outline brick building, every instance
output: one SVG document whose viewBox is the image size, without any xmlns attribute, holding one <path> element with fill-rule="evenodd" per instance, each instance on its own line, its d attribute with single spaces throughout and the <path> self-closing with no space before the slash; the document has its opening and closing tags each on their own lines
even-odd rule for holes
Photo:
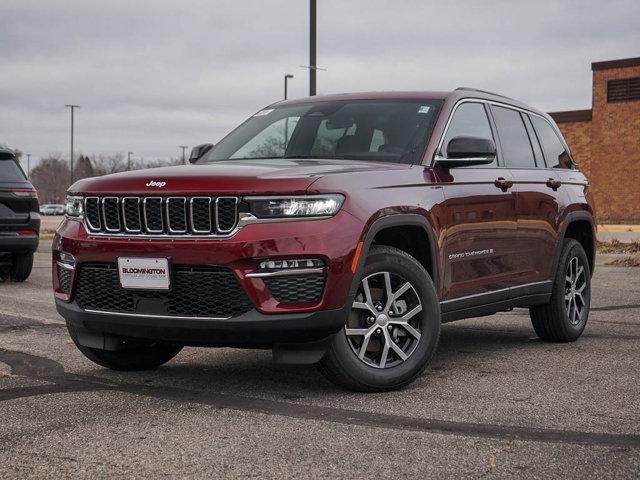
<svg viewBox="0 0 640 480">
<path fill-rule="evenodd" d="M 588 177 L 594 193 L 599 220 L 634 222 L 640 223 L 640 57 L 592 63 L 592 109 L 549 113 L 558 125 L 568 143 L 574 157 L 580 168 Z"/>
</svg>

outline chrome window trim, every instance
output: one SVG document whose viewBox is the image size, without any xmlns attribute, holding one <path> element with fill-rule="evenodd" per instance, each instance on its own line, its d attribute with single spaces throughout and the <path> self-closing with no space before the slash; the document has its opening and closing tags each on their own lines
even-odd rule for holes
<svg viewBox="0 0 640 480">
<path fill-rule="evenodd" d="M 120 232 L 122 229 L 122 222 L 120 216 L 120 201 L 119 197 L 113 196 L 107 196 L 102 198 L 101 205 L 102 203 L 102 218 L 104 229 L 108 232 Z M 116 203 L 116 210 L 118 214 L 118 229 L 113 229 L 109 228 L 106 219 L 105 207 L 106 201 L 111 199 L 115 199 Z"/>
<path fill-rule="evenodd" d="M 164 217 L 162 213 L 163 205 L 163 197 L 155 196 L 152 196 L 143 198 L 143 213 L 145 229 L 149 234 L 154 234 L 161 235 L 164 231 Z M 160 211 L 161 227 L 159 230 L 155 229 L 150 229 L 148 225 L 147 218 L 147 202 L 150 200 L 160 200 Z"/>
<path fill-rule="evenodd" d="M 167 228 L 170 233 L 177 233 L 184 234 L 188 232 L 188 220 L 187 205 L 187 201 L 186 197 L 175 197 L 167 197 L 165 201 L 165 211 L 167 222 Z M 184 216 L 184 221 L 185 229 L 173 229 L 171 225 L 170 207 L 170 203 L 176 200 L 181 200 Z"/>
<path fill-rule="evenodd" d="M 84 198 L 84 219 L 89 231 L 95 231 L 99 232 L 101 230 L 102 226 L 102 216 L 100 202 L 100 198 L 96 196 L 89 196 Z M 98 227 L 94 226 L 89 219 L 87 213 L 87 201 L 90 199 L 94 199 L 97 201 L 98 213 L 98 219 L 101 223 Z"/>
<path fill-rule="evenodd" d="M 125 232 L 132 233 L 142 232 L 142 216 L 140 212 L 140 198 L 138 197 L 126 196 L 128 197 L 122 197 L 121 202 L 122 219 L 122 223 L 124 227 Z M 137 200 L 138 213 L 140 228 L 136 230 L 134 229 L 129 229 L 127 225 L 127 220 L 126 215 L 125 204 L 127 200 Z"/>
<path fill-rule="evenodd" d="M 191 222 L 191 229 L 193 233 L 204 234 L 212 232 L 214 226 L 214 222 L 212 218 L 212 208 L 211 210 L 212 197 L 202 196 L 198 196 L 194 197 L 191 197 L 189 201 L 189 214 Z M 193 205 L 195 199 L 203 199 L 208 200 L 208 215 L 210 228 L 207 230 L 202 230 L 196 229 L 193 216 Z"/>
<path fill-rule="evenodd" d="M 215 204 L 215 223 L 216 231 L 221 233 L 226 234 L 233 231 L 236 227 L 238 223 L 238 208 L 239 198 L 232 196 L 222 196 L 216 197 Z M 219 223 L 219 199 L 230 199 L 234 200 L 234 209 L 235 215 L 234 215 L 236 219 L 232 228 L 228 229 L 221 229 Z"/>
</svg>

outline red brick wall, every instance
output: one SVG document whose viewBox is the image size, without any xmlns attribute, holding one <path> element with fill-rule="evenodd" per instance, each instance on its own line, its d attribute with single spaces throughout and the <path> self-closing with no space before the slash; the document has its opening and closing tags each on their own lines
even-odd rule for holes
<svg viewBox="0 0 640 480">
<path fill-rule="evenodd" d="M 607 81 L 613 79 L 640 77 L 640 65 L 621 68 L 594 69 L 593 74 L 592 121 L 560 122 L 558 124 L 580 168 L 588 176 L 594 195 L 599 220 L 628 221 L 640 222 L 640 100 L 614 103 L 607 103 Z"/>
</svg>

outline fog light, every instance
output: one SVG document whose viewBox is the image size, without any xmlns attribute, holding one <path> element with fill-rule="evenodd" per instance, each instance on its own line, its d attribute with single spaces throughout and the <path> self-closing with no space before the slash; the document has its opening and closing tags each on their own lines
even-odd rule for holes
<svg viewBox="0 0 640 480">
<path fill-rule="evenodd" d="M 60 252 L 58 256 L 59 259 L 57 263 L 59 267 L 69 270 L 73 270 L 76 264 L 76 260 L 74 256 L 68 253 L 64 252 Z"/>
<path fill-rule="evenodd" d="M 324 267 L 324 262 L 319 259 L 281 259 L 277 260 L 269 260 L 261 262 L 259 265 L 259 270 L 276 270 L 291 269 L 314 268 L 320 268 Z"/>
</svg>

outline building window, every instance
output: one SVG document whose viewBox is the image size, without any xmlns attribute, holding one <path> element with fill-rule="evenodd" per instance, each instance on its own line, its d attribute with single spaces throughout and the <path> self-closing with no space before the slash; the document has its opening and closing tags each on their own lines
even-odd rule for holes
<svg viewBox="0 0 640 480">
<path fill-rule="evenodd" d="M 622 102 L 636 100 L 640 100 L 640 77 L 633 78 L 629 78 L 617 80 L 609 80 L 607 83 L 607 102 L 611 103 L 614 102 Z"/>
</svg>

